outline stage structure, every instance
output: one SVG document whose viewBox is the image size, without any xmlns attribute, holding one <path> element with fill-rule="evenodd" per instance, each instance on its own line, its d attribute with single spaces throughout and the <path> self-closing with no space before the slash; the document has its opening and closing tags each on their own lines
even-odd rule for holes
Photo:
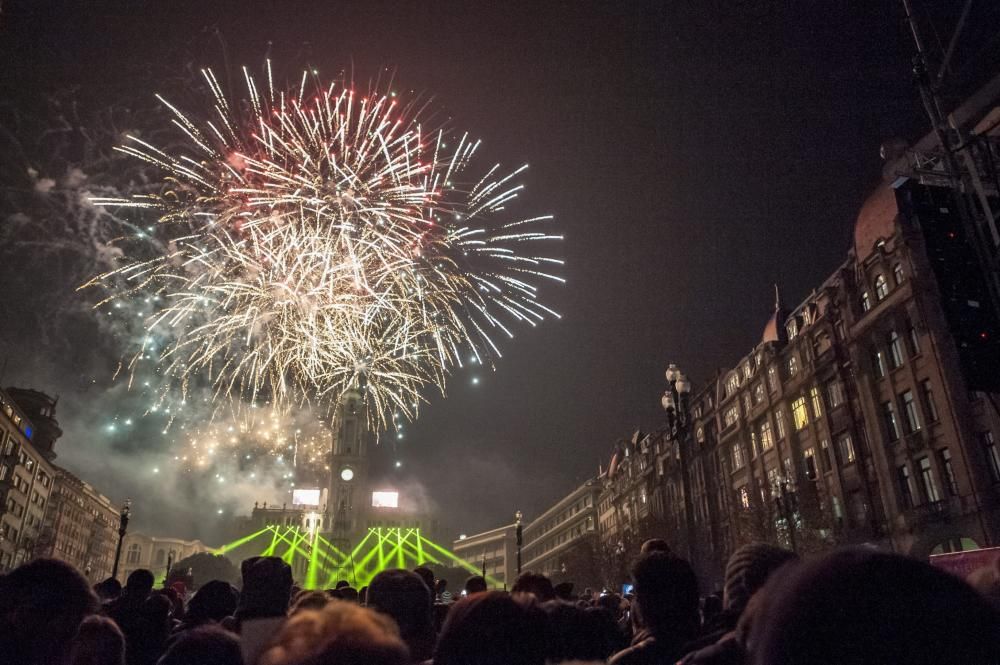
<svg viewBox="0 0 1000 665">
<path fill-rule="evenodd" d="M 359 589 L 380 571 L 387 568 L 411 568 L 425 564 L 447 567 L 461 567 L 476 575 L 479 570 L 436 543 L 436 524 L 429 507 L 417 493 L 406 489 L 418 486 L 402 472 L 392 444 L 376 445 L 375 436 L 368 428 L 364 400 L 359 392 L 351 391 L 341 400 L 339 409 L 329 427 L 330 446 L 326 464 L 319 470 L 296 465 L 296 486 L 290 490 L 290 501 L 279 506 L 256 502 L 251 515 L 239 529 L 245 535 L 216 550 L 236 560 L 258 555 L 281 556 L 292 566 L 296 581 L 306 588 L 328 588 L 343 579 Z"/>
</svg>

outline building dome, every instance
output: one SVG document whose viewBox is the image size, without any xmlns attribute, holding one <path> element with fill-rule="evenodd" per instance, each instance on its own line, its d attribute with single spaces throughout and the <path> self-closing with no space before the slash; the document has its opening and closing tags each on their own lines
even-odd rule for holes
<svg viewBox="0 0 1000 665">
<path fill-rule="evenodd" d="M 898 209 L 895 190 L 888 183 L 882 182 L 864 203 L 859 213 L 854 230 L 854 243 L 855 253 L 858 259 L 862 260 L 871 254 L 877 244 L 881 240 L 887 239 L 893 235 Z"/>
</svg>

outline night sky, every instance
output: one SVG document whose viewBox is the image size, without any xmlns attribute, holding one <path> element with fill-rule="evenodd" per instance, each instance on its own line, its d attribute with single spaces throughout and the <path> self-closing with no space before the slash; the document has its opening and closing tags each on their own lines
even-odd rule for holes
<svg viewBox="0 0 1000 665">
<path fill-rule="evenodd" d="M 401 460 L 439 505 L 448 536 L 499 526 L 521 508 L 529 519 L 606 463 L 612 444 L 635 428 L 657 427 L 665 365 L 675 361 L 699 383 L 752 349 L 773 306 L 773 282 L 779 282 L 786 303 L 798 303 L 836 267 L 847 251 L 857 210 L 880 176 L 879 143 L 892 136 L 919 137 L 927 126 L 910 74 L 912 43 L 897 2 L 566 2 L 496 3 L 177 0 L 60 2 L 27 0 L 4 3 L 0 21 L 3 94 L 13 104 L 49 89 L 78 85 L 84 95 L 132 86 L 130 94 L 151 96 L 158 86 L 134 73 L 193 64 L 258 66 L 267 54 L 291 72 L 308 63 L 326 72 L 353 68 L 360 79 L 390 67 L 401 85 L 433 96 L 434 105 L 484 141 L 483 153 L 508 165 L 531 163 L 521 212 L 553 212 L 564 242 L 566 287 L 549 289 L 547 299 L 564 318 L 518 333 L 493 373 L 458 372 L 450 382 L 447 400 L 435 398 L 402 441 Z M 76 413 L 94 396 L 67 385 L 42 384 L 38 349 L 21 334 L 2 336 L 10 364 L 2 381 L 61 393 L 62 461 L 114 497 L 136 491 L 130 480 L 108 473 L 99 457 L 107 448 Z M 205 519 L 174 514 L 173 529 L 213 541 Z M 149 508 L 139 511 L 138 528 L 154 528 Z M 60 358 L 44 359 L 58 369 Z"/>
</svg>

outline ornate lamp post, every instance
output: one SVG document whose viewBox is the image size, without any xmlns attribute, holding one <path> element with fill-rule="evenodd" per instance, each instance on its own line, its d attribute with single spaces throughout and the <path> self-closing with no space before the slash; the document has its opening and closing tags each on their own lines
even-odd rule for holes
<svg viewBox="0 0 1000 665">
<path fill-rule="evenodd" d="M 120 556 L 124 537 L 126 533 L 130 515 L 131 500 L 127 498 L 119 515 L 120 519 L 120 523 L 118 531 L 119 537 L 117 544 L 112 573 L 112 578 L 117 578 L 117 576 L 120 560 Z"/>
<path fill-rule="evenodd" d="M 522 556 L 523 530 L 522 521 L 523 517 L 522 512 L 518 510 L 515 515 L 516 554 L 516 570 L 518 575 L 520 575 L 522 571 Z"/>
<path fill-rule="evenodd" d="M 665 373 L 668 387 L 661 399 L 661 404 L 666 413 L 668 439 L 677 445 L 678 459 L 682 471 L 681 475 L 685 518 L 685 526 L 688 548 L 688 557 L 693 565 L 695 561 L 695 530 L 691 490 L 688 448 L 688 437 L 690 424 L 689 407 L 689 396 L 691 389 L 691 383 L 675 364 L 671 363 Z"/>
</svg>

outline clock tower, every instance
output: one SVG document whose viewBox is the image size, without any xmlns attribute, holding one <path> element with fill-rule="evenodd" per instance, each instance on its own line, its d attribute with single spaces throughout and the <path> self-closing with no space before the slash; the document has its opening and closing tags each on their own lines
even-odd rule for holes
<svg viewBox="0 0 1000 665">
<path fill-rule="evenodd" d="M 327 524 L 332 537 L 337 540 L 350 540 L 363 528 L 371 493 L 369 474 L 369 454 L 370 434 L 368 429 L 365 404 L 359 392 L 350 389 L 343 397 L 334 416 L 333 436 L 331 455 L 329 489 L 327 497 Z"/>
</svg>

